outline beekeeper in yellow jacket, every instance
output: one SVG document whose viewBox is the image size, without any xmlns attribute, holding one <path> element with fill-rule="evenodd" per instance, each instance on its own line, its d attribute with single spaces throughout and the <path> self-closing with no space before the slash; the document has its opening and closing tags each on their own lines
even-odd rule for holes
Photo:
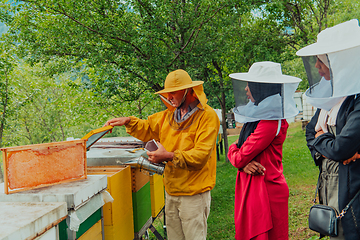
<svg viewBox="0 0 360 240">
<path fill-rule="evenodd" d="M 116 118 L 107 121 L 105 125 L 120 126 L 125 125 L 128 133 L 145 142 L 155 139 L 159 146 L 158 151 L 148 152 L 149 160 L 155 163 L 166 163 L 164 174 L 164 182 L 166 193 L 165 209 L 168 240 L 187 240 L 206 239 L 207 231 L 207 220 L 210 210 L 211 197 L 209 192 L 214 188 L 216 177 L 216 150 L 215 146 L 219 127 L 219 119 L 216 113 L 207 103 L 207 99 L 202 87 L 203 81 L 193 81 L 186 71 L 179 69 L 168 74 L 165 83 L 165 88 L 158 93 L 167 107 L 167 110 L 150 115 L 146 121 L 132 116 Z"/>
</svg>

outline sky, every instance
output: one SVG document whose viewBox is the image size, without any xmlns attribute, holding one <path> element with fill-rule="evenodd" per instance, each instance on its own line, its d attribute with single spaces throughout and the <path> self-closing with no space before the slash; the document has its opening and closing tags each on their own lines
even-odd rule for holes
<svg viewBox="0 0 360 240">
<path fill-rule="evenodd" d="M 7 31 L 7 27 L 5 26 L 6 25 L 0 22 L 0 35 L 5 32 Z"/>
</svg>

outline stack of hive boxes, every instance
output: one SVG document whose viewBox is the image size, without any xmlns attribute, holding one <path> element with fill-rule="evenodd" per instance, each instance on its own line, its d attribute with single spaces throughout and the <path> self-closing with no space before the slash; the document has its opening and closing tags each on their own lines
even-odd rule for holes
<svg viewBox="0 0 360 240">
<path fill-rule="evenodd" d="M 125 209 L 132 209 L 132 227 L 133 235 L 126 234 L 127 238 L 122 237 L 121 239 L 139 239 L 146 231 L 164 207 L 164 193 L 163 176 L 155 174 L 151 175 L 147 172 L 141 169 L 134 167 L 123 169 L 124 164 L 131 159 L 135 159 L 143 155 L 145 151 L 140 148 L 121 147 L 122 138 L 116 137 L 112 138 L 103 138 L 91 147 L 87 153 L 88 174 L 101 174 L 108 171 L 108 178 L 111 177 L 111 171 L 115 171 L 120 168 L 123 175 L 117 184 L 110 183 L 109 178 L 108 181 L 108 190 L 115 199 L 110 208 L 112 213 L 108 215 L 113 217 L 108 221 L 105 211 L 107 205 L 104 206 L 104 222 L 111 222 L 114 224 L 114 216 L 117 215 L 119 210 L 115 210 L 114 204 L 118 197 L 125 198 L 127 203 L 122 202 L 121 207 Z M 105 229 L 111 229 L 110 225 L 104 224 L 105 236 L 118 236 L 115 234 L 107 234 L 113 231 Z M 129 230 L 129 217 L 124 217 L 121 221 L 126 221 Z M 128 194 L 124 192 L 129 190 L 131 203 L 128 205 Z M 126 145 L 130 145 L 131 140 L 125 138 Z M 130 191 L 129 189 L 124 187 L 130 185 Z M 114 195 L 116 190 L 118 196 Z M 129 176 L 125 172 L 129 171 Z M 117 185 L 122 187 L 112 187 Z M 109 186 L 112 185 L 111 190 Z"/>
<path fill-rule="evenodd" d="M 59 234 L 58 238 L 61 240 L 71 239 L 97 239 L 101 240 L 103 235 L 102 222 L 102 206 L 111 196 L 105 191 L 107 186 L 107 179 L 105 175 L 93 176 L 87 177 L 86 150 L 85 140 L 70 141 L 30 145 L 6 148 L 0 149 L 3 151 L 4 169 L 4 182 L 0 186 L 4 191 L 0 193 L 0 202 L 14 202 L 37 203 L 50 202 L 60 202 L 65 203 L 67 210 L 67 215 L 66 219 L 59 223 Z"/>
</svg>

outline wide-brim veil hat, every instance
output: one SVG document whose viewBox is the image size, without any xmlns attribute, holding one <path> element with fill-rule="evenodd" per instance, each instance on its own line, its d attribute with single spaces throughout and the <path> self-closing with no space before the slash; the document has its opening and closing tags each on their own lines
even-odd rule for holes
<svg viewBox="0 0 360 240">
<path fill-rule="evenodd" d="M 250 81 L 248 82 L 271 83 L 297 83 L 301 81 L 301 79 L 296 77 L 282 74 L 281 65 L 281 64 L 268 61 L 263 61 L 265 62 L 255 62 L 250 68 L 248 72 L 238 73 L 233 73 L 229 75 L 231 79 Z"/>
<path fill-rule="evenodd" d="M 301 79 L 293 76 L 282 74 L 281 64 L 264 60 L 263 62 L 255 62 L 250 68 L 248 72 L 237 73 L 233 73 L 229 75 L 232 79 L 234 92 L 235 104 L 234 112 L 236 121 L 244 123 L 248 122 L 252 122 L 260 120 L 276 120 L 288 118 L 296 116 L 299 112 L 293 99 L 294 93 Z M 247 95 L 247 90 L 250 90 L 253 100 Z"/>
<path fill-rule="evenodd" d="M 155 93 L 156 94 L 168 93 L 190 88 L 201 85 L 205 82 L 201 81 L 193 81 L 187 72 L 181 69 L 179 69 L 169 73 L 166 78 L 164 86 L 164 89 Z"/>
<path fill-rule="evenodd" d="M 339 101 L 344 97 L 360 93 L 360 82 L 358 79 L 358 68 L 360 64 L 360 28 L 358 19 L 353 19 L 325 29 L 318 34 L 316 43 L 311 44 L 299 50 L 296 54 L 302 57 L 309 84 L 309 88 L 305 93 L 306 101 L 314 107 L 323 109 L 329 111 Z M 320 75 L 316 65 L 317 59 L 319 59 L 329 68 L 330 78 L 326 79 Z"/>
<path fill-rule="evenodd" d="M 194 94 L 196 98 L 200 101 L 201 106 L 203 106 L 207 103 L 207 99 L 203 89 L 203 81 L 193 81 L 189 75 L 186 71 L 182 69 L 178 69 L 178 70 L 173 71 L 168 74 L 165 80 L 164 87 L 164 89 L 155 93 L 161 95 L 163 103 L 167 106 L 168 109 L 175 109 L 166 99 L 168 95 L 168 93 L 182 90 L 191 88 L 194 90 Z"/>
<path fill-rule="evenodd" d="M 355 47 L 360 46 L 360 30 L 359 23 L 357 19 L 352 19 L 352 20 L 327 28 L 320 32 L 317 37 L 317 42 L 309 45 L 303 48 L 296 52 L 296 55 L 301 56 L 312 56 L 331 53 L 348 49 Z"/>
</svg>

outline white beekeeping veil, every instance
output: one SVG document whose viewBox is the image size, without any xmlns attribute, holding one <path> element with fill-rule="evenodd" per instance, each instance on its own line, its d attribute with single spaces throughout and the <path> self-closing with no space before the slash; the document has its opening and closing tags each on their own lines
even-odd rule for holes
<svg viewBox="0 0 360 240">
<path fill-rule="evenodd" d="M 317 42 L 301 49 L 295 54 L 302 56 L 305 69 L 306 69 L 309 84 L 309 88 L 305 93 L 307 102 L 316 107 L 329 111 L 335 104 L 339 102 L 342 97 L 360 93 L 359 69 L 360 63 L 360 29 L 357 18 L 326 29 L 320 32 L 317 37 Z M 320 75 L 315 65 L 318 57 L 329 69 L 330 75 L 330 79 L 326 79 Z"/>
<path fill-rule="evenodd" d="M 236 106 L 232 111 L 239 116 L 235 118 L 242 123 L 258 121 L 259 120 L 273 120 L 284 119 L 296 116 L 299 112 L 294 101 L 294 93 L 301 79 L 295 77 L 282 74 L 281 67 L 279 63 L 269 62 L 256 62 L 250 67 L 249 72 L 243 73 L 234 73 L 229 75 L 232 80 Z M 248 98 L 246 87 L 250 90 L 253 100 Z"/>
</svg>

